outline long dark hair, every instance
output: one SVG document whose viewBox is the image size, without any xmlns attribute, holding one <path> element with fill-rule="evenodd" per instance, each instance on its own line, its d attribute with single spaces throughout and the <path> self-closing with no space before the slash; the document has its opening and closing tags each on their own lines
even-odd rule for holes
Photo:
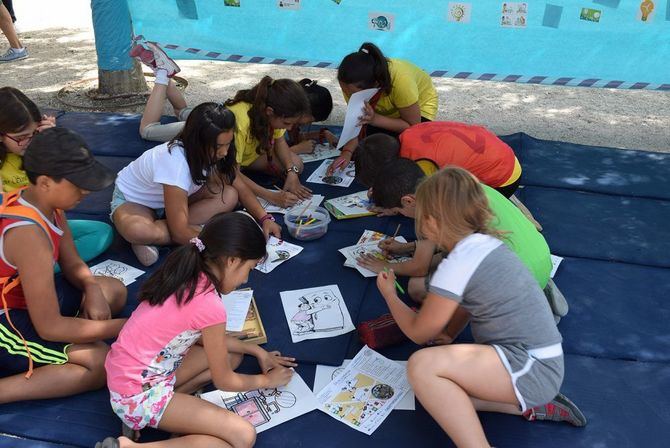
<svg viewBox="0 0 670 448">
<path fill-rule="evenodd" d="M 251 107 L 248 112 L 250 120 L 250 133 L 260 143 L 256 150 L 258 154 L 269 151 L 272 138 L 268 117 L 266 111 L 266 107 L 271 107 L 275 115 L 282 118 L 292 118 L 299 117 L 310 112 L 310 105 L 303 88 L 295 81 L 288 79 L 280 79 L 274 80 L 269 76 L 264 76 L 258 84 L 250 89 L 238 91 L 233 99 L 227 100 L 225 104 L 229 106 L 242 102 L 250 103 Z"/>
<path fill-rule="evenodd" d="M 306 78 L 298 82 L 305 92 L 309 102 L 311 113 L 315 122 L 320 122 L 326 120 L 332 111 L 333 105 L 332 96 L 327 88 L 319 85 L 317 81 Z"/>
<path fill-rule="evenodd" d="M 42 118 L 41 113 L 37 105 L 18 89 L 11 87 L 1 87 L 0 92 L 0 129 L 0 133 L 16 133 L 20 132 L 32 123 L 39 123 Z M 7 149 L 4 144 L 0 141 L 0 166 L 3 165 L 7 155 Z"/>
<path fill-rule="evenodd" d="M 232 184 L 236 171 L 236 153 L 234 141 L 232 141 L 226 157 L 218 161 L 216 156 L 217 138 L 223 132 L 234 131 L 235 125 L 235 115 L 222 104 L 211 102 L 206 102 L 195 107 L 189 115 L 184 127 L 180 133 L 168 143 L 170 152 L 175 145 L 183 146 L 185 155 L 193 182 L 197 185 L 206 184 L 210 174 L 213 174 L 219 178 L 222 184 Z"/>
<path fill-rule="evenodd" d="M 342 83 L 347 84 L 351 84 L 361 89 L 366 89 L 379 87 L 382 92 L 390 95 L 392 86 L 391 81 L 391 77 L 388 65 L 388 60 L 377 46 L 369 42 L 365 42 L 361 46 L 358 51 L 348 55 L 343 59 L 338 68 L 337 80 Z"/>
<path fill-rule="evenodd" d="M 145 301 L 154 306 L 163 304 L 170 296 L 175 295 L 178 305 L 186 304 L 195 296 L 201 273 L 207 277 L 206 289 L 212 286 L 219 292 L 219 282 L 210 267 L 210 263 L 221 264 L 229 257 L 236 257 L 244 261 L 262 258 L 266 253 L 266 240 L 260 228 L 248 215 L 241 213 L 226 213 L 216 215 L 206 223 L 199 236 L 205 249 L 201 252 L 194 244 L 188 243 L 172 251 L 164 262 L 143 284 L 139 293 L 139 301 Z"/>
</svg>

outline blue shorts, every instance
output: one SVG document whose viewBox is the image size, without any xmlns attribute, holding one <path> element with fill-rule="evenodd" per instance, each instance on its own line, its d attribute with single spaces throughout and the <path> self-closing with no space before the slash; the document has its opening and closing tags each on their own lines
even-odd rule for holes
<svg viewBox="0 0 670 448">
<path fill-rule="evenodd" d="M 123 193 L 119 190 L 116 184 L 112 195 L 112 199 L 110 205 L 110 212 L 109 216 L 111 221 L 113 222 L 113 215 L 116 209 L 124 203 L 128 202 Z M 165 210 L 163 207 L 158 209 L 154 209 L 157 219 L 165 219 Z"/>
<path fill-rule="evenodd" d="M 35 368 L 46 365 L 57 364 L 65 364 L 68 360 L 67 349 L 71 344 L 67 342 L 61 342 L 45 341 L 39 336 L 32 323 L 27 310 L 19 309 L 9 309 L 9 316 L 13 324 L 20 332 L 27 343 Z M 0 310 L 0 378 L 26 372 L 28 368 L 28 357 L 22 339 L 14 330 L 7 320 L 4 310 Z M 61 315 L 69 317 L 76 317 L 81 305 L 82 293 L 62 277 L 56 277 L 56 289 Z"/>
</svg>

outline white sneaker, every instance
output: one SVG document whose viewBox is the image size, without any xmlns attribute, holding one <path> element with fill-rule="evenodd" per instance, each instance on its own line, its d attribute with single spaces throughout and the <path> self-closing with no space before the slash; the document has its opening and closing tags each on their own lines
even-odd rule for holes
<svg viewBox="0 0 670 448">
<path fill-rule="evenodd" d="M 176 62 L 169 57 L 159 46 L 155 44 L 150 42 L 146 42 L 145 45 L 153 52 L 156 69 L 165 69 L 167 72 L 169 78 L 180 72 L 180 69 Z"/>
</svg>

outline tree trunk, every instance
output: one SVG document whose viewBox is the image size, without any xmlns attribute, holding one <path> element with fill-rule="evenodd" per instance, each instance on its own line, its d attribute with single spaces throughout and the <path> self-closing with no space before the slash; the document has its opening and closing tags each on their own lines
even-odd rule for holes
<svg viewBox="0 0 670 448">
<path fill-rule="evenodd" d="M 98 66 L 99 82 L 98 93 L 105 95 L 120 95 L 138 93 L 145 93 L 148 89 L 140 64 L 129 56 L 132 43 L 133 33 L 130 12 L 128 7 L 127 0 L 92 0 L 91 5 L 96 47 L 96 51 L 98 58 Z"/>
<path fill-rule="evenodd" d="M 133 68 L 129 70 L 108 70 L 98 69 L 98 93 L 104 95 L 118 95 L 136 93 L 146 93 L 148 89 L 143 73 L 141 65 L 137 61 L 133 61 Z"/>
</svg>

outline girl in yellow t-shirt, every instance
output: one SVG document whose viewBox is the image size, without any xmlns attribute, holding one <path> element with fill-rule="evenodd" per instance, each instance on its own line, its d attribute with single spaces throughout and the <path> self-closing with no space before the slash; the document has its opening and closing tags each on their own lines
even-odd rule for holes
<svg viewBox="0 0 670 448">
<path fill-rule="evenodd" d="M 233 99 L 226 100 L 226 107 L 235 114 L 236 121 L 234 137 L 237 154 L 237 161 L 243 170 L 264 172 L 285 177 L 284 188 L 278 192 L 265 189 L 243 175 L 243 179 L 257 196 L 284 207 L 292 205 L 300 199 L 311 197 L 311 191 L 300 183 L 299 176 L 303 169 L 303 163 L 299 156 L 291 151 L 284 137 L 285 132 L 297 124 L 305 114 L 310 113 L 310 105 L 303 88 L 295 81 L 288 79 L 276 79 L 266 76 L 252 89 L 238 91 Z"/>
<path fill-rule="evenodd" d="M 24 152 L 36 134 L 55 125 L 55 118 L 47 115 L 42 115 L 37 105 L 19 90 L 12 87 L 1 87 L 0 92 L 0 145 L 0 179 L 3 193 L 8 193 L 28 185 L 29 181 L 22 162 Z M 113 240 L 113 229 L 107 224 L 99 221 L 81 220 L 70 220 L 68 224 L 73 236 L 75 245 L 80 256 L 84 261 L 88 261 L 99 255 L 107 249 Z M 60 270 L 57 265 L 56 272 Z"/>
<path fill-rule="evenodd" d="M 393 58 L 386 58 L 378 47 L 366 41 L 358 51 L 345 56 L 338 69 L 338 81 L 347 102 L 352 94 L 365 89 L 380 88 L 379 93 L 364 107 L 359 121 L 365 126 L 365 134 L 384 133 L 396 136 L 409 127 L 424 121 L 431 121 L 435 119 L 438 107 L 438 95 L 429 75 L 411 62 Z M 345 166 L 351 160 L 359 139 L 354 138 L 343 147 L 341 155 L 332 166 Z"/>
</svg>

